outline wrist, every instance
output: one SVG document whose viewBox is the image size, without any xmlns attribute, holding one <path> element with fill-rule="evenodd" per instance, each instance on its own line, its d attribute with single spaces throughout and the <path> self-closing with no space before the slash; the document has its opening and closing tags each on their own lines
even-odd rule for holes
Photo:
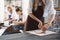
<svg viewBox="0 0 60 40">
<path fill-rule="evenodd" d="M 38 20 L 39 23 L 42 21 Z"/>
<path fill-rule="evenodd" d="M 47 24 L 50 25 L 52 24 L 48 22 Z"/>
</svg>

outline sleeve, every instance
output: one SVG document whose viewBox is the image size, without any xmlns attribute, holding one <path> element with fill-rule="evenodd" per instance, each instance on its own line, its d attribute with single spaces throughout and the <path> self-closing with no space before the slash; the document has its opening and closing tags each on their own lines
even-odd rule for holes
<svg viewBox="0 0 60 40">
<path fill-rule="evenodd" d="M 26 21 L 27 19 L 28 14 L 31 13 L 32 13 L 32 0 L 22 0 L 22 7 L 23 17 L 23 21 Z"/>
<path fill-rule="evenodd" d="M 54 5 L 53 0 L 46 0 L 46 5 L 45 6 L 44 13 L 43 17 L 47 17 L 49 13 L 50 14 L 56 14 L 56 12 L 54 8 Z"/>
<path fill-rule="evenodd" d="M 47 19 L 47 21 L 48 21 L 51 14 L 55 15 L 54 16 L 52 20 L 52 22 L 55 17 L 56 11 L 54 8 L 54 5 L 53 0 L 47 0 L 46 3 L 45 10 L 44 8 L 44 13 L 43 17 L 45 17 L 45 23 Z"/>
<path fill-rule="evenodd" d="M 29 0 L 28 12 L 31 13 L 32 13 L 33 4 L 33 0 Z"/>
<path fill-rule="evenodd" d="M 49 19 L 47 20 L 49 20 L 51 15 L 53 14 L 54 15 L 51 22 L 53 21 L 55 17 L 56 11 L 54 8 L 54 5 L 53 0 L 50 0 L 50 1 L 49 5 L 50 3 L 49 7 L 48 11 L 49 10 L 48 14 L 49 12 Z"/>
<path fill-rule="evenodd" d="M 48 8 L 49 7 L 49 9 L 48 9 L 50 14 L 56 14 L 56 10 L 54 9 L 54 5 L 53 0 L 50 0 Z"/>
</svg>

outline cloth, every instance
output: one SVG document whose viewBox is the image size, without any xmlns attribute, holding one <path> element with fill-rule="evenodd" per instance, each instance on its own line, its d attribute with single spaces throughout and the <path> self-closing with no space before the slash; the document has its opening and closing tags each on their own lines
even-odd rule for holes
<svg viewBox="0 0 60 40">
<path fill-rule="evenodd" d="M 24 28 L 24 24 L 19 24 L 17 25 L 13 25 L 12 27 L 14 31 L 17 31 L 25 29 Z"/>
<path fill-rule="evenodd" d="M 21 19 L 22 19 L 21 22 L 23 21 L 23 15 L 21 15 L 19 16 L 16 12 L 12 14 L 11 18 L 16 20 L 17 22 Z"/>
</svg>

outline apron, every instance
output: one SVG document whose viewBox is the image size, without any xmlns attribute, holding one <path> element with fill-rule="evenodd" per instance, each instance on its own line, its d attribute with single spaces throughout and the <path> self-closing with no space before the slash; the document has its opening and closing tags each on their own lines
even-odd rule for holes
<svg viewBox="0 0 60 40">
<path fill-rule="evenodd" d="M 27 21 L 26 27 L 26 31 L 30 31 L 34 30 L 39 29 L 38 26 L 39 22 L 38 22 L 30 17 L 31 16 L 28 16 Z M 38 6 L 37 10 L 36 11 L 32 10 L 34 16 L 41 20 L 44 25 L 44 20 L 43 15 L 44 11 L 42 6 Z"/>
</svg>

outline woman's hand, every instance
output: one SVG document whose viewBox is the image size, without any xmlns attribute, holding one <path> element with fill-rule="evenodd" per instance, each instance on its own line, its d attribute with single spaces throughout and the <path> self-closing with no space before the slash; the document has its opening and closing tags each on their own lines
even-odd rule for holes
<svg viewBox="0 0 60 40">
<path fill-rule="evenodd" d="M 46 25 L 45 23 L 42 27 L 42 31 L 45 32 L 50 25 L 48 22 Z"/>
<path fill-rule="evenodd" d="M 41 29 L 42 27 L 42 22 L 40 21 L 38 25 L 38 28 Z"/>
</svg>

